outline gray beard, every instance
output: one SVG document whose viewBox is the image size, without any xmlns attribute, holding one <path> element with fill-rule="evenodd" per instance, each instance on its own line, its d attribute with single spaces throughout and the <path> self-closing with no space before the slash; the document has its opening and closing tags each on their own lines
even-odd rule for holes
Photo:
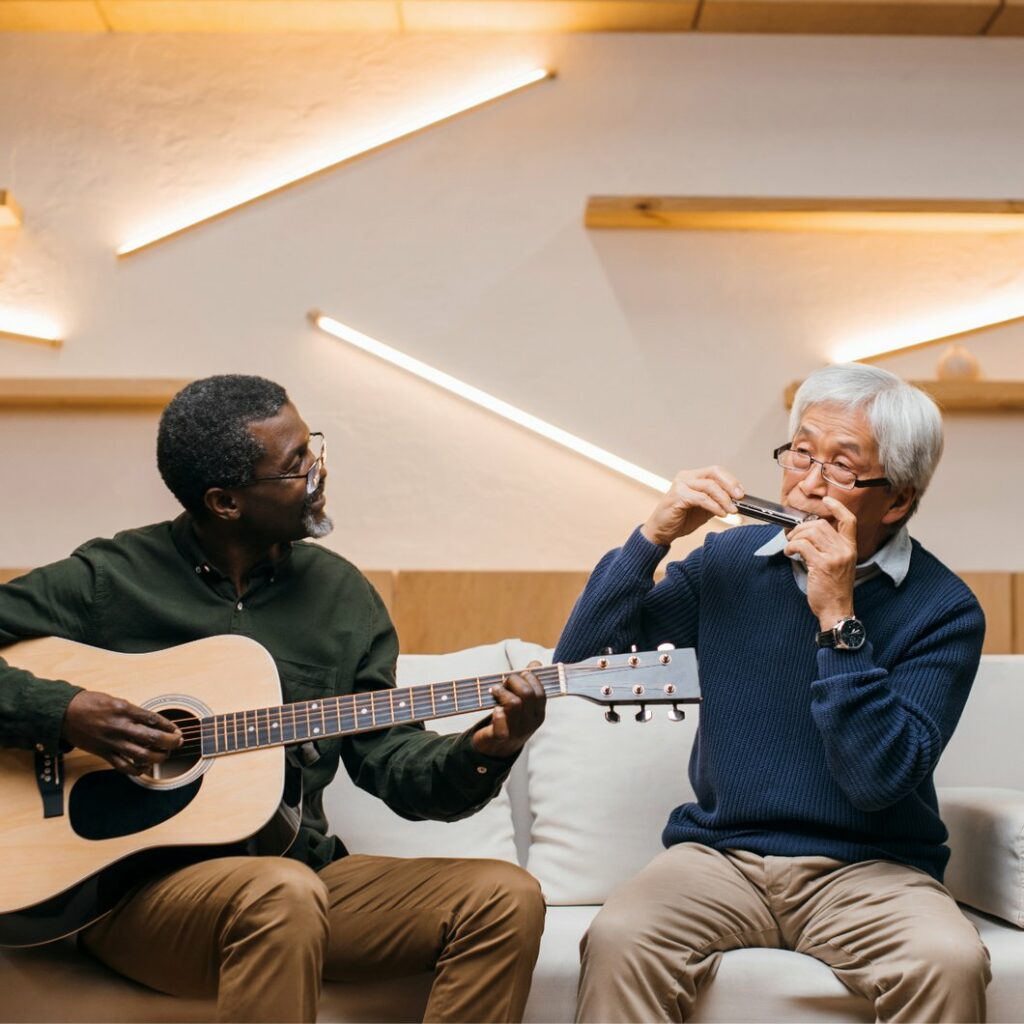
<svg viewBox="0 0 1024 1024">
<path fill-rule="evenodd" d="M 316 514 L 308 507 L 304 509 L 302 523 L 307 537 L 313 539 L 320 539 L 330 534 L 334 528 L 333 520 L 327 515 L 326 510 Z"/>
</svg>

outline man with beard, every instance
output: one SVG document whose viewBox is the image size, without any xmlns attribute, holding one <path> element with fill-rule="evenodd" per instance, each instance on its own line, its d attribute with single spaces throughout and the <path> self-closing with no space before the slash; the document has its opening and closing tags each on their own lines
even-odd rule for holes
<svg viewBox="0 0 1024 1024">
<path fill-rule="evenodd" d="M 543 903 L 535 880 L 515 865 L 489 860 L 405 859 L 349 855 L 324 818 L 322 793 L 342 761 L 353 780 L 406 818 L 452 820 L 472 814 L 496 794 L 523 744 L 544 718 L 544 689 L 529 672 L 495 688 L 494 714 L 461 735 L 443 737 L 412 724 L 320 742 L 302 770 L 304 795 L 300 833 L 287 858 L 220 856 L 148 881 L 126 896 L 113 912 L 80 934 L 81 944 L 111 968 L 152 988 L 182 996 L 217 997 L 217 1019 L 237 1021 L 315 1021 L 322 977 L 396 976 L 436 968 L 426 1020 L 513 1021 L 522 1017 L 543 924 Z M 176 394 L 161 418 L 156 455 L 161 476 L 186 510 L 175 520 L 88 542 L 68 557 L 0 588 L 0 645 L 47 634 L 125 653 L 149 652 L 219 634 L 238 633 L 260 642 L 275 658 L 287 702 L 393 687 L 398 640 L 381 600 L 362 574 L 345 559 L 303 538 L 326 536 L 333 526 L 325 508 L 326 450 L 323 434 L 311 433 L 282 387 L 259 377 L 229 375 L 197 381 Z M 55 751 L 77 746 L 100 756 L 125 775 L 144 775 L 182 745 L 181 731 L 164 717 L 99 692 L 33 676 L 0 660 L 0 746 Z"/>
</svg>

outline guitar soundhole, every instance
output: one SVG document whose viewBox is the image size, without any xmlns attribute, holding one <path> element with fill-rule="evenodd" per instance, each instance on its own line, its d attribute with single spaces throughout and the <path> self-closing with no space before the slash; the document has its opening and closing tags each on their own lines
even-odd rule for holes
<svg viewBox="0 0 1024 1024">
<path fill-rule="evenodd" d="M 159 713 L 177 725 L 184 737 L 183 745 L 172 756 L 155 768 L 153 775 L 142 776 L 143 785 L 150 782 L 171 782 L 191 773 L 200 760 L 199 736 L 200 724 L 196 716 L 188 710 L 177 708 L 159 708 Z"/>
</svg>

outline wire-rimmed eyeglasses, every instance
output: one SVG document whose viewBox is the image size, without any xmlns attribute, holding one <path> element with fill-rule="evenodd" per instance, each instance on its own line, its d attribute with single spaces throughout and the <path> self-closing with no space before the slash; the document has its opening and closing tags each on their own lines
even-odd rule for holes
<svg viewBox="0 0 1024 1024">
<path fill-rule="evenodd" d="M 308 470 L 299 473 L 285 474 L 255 478 L 248 483 L 252 484 L 267 481 L 306 478 L 306 495 L 312 495 L 318 490 L 326 462 L 327 448 L 325 436 L 322 432 L 311 432 L 309 436 L 310 444 L 310 450 L 314 455 L 314 459 Z"/>
<path fill-rule="evenodd" d="M 773 458 L 785 469 L 801 473 L 807 473 L 813 465 L 819 465 L 823 479 L 842 489 L 853 490 L 851 489 L 881 486 L 891 486 L 891 481 L 886 477 L 861 480 L 857 478 L 856 472 L 849 468 L 814 458 L 805 452 L 792 449 L 791 444 L 787 443 L 773 450 Z"/>
</svg>

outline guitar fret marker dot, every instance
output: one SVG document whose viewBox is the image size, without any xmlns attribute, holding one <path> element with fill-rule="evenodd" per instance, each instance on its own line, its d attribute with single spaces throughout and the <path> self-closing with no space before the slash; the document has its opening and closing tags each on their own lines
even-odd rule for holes
<svg viewBox="0 0 1024 1024">
<path fill-rule="evenodd" d="M 315 734 L 319 734 L 321 730 L 320 731 L 320 727 L 314 727 L 313 732 Z"/>
<path fill-rule="evenodd" d="M 318 704 L 314 702 L 310 706 L 312 711 L 313 710 L 317 710 L 318 708 Z"/>
<path fill-rule="evenodd" d="M 272 723 L 271 727 L 274 729 L 278 728 L 278 721 L 277 723 L 276 721 Z"/>
</svg>

